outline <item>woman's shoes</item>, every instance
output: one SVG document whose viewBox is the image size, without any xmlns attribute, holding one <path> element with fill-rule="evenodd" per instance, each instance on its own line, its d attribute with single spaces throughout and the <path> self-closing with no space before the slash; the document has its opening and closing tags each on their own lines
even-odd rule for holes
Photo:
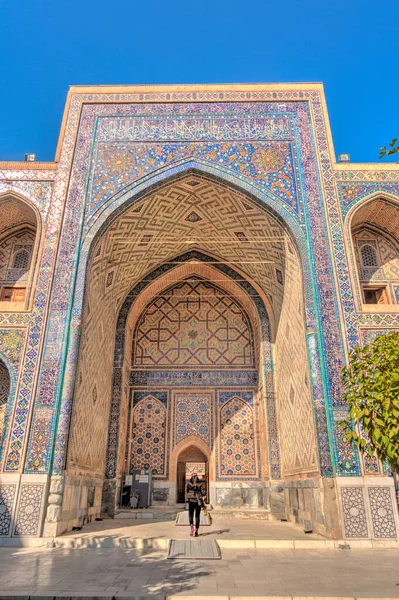
<svg viewBox="0 0 399 600">
<path fill-rule="evenodd" d="M 199 535 L 199 534 L 198 530 L 195 530 L 195 537 L 198 537 Z"/>
<path fill-rule="evenodd" d="M 194 526 L 191 526 L 190 531 L 190 535 L 191 537 L 194 536 Z"/>
</svg>

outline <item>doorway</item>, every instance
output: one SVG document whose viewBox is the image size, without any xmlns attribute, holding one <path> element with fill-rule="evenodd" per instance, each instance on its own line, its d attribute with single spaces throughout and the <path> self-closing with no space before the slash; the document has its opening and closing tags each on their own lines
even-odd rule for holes
<svg viewBox="0 0 399 600">
<path fill-rule="evenodd" d="M 209 479 L 208 460 L 205 454 L 198 448 L 192 445 L 182 451 L 177 460 L 177 475 L 176 479 L 177 491 L 176 498 L 178 503 L 186 503 L 186 485 L 192 474 L 196 473 L 202 481 L 204 481 L 206 488 L 206 501 L 208 501 L 209 487 Z"/>
</svg>

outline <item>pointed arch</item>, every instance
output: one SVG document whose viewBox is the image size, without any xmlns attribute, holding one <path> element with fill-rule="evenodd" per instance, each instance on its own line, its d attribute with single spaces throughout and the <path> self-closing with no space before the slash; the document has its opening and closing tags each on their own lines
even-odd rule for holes
<svg viewBox="0 0 399 600">
<path fill-rule="evenodd" d="M 383 191 L 376 191 L 354 204 L 348 212 L 345 221 L 345 237 L 350 267 L 349 271 L 354 292 L 356 308 L 360 311 L 366 310 L 363 306 L 368 303 L 390 304 L 394 311 L 393 302 L 398 303 L 399 294 L 394 290 L 399 289 L 399 197 Z M 391 263 L 391 268 L 387 270 L 386 265 L 389 259 Z"/>
<path fill-rule="evenodd" d="M 37 265 L 37 260 L 40 242 L 42 223 L 40 213 L 31 201 L 14 192 L 5 192 L 0 195 L 0 298 L 2 302 L 17 302 L 24 310 L 28 307 Z"/>
</svg>

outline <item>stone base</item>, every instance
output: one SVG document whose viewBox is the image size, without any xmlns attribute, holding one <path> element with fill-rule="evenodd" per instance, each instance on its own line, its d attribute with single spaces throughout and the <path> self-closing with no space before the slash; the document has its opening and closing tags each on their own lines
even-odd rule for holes
<svg viewBox="0 0 399 600">
<path fill-rule="evenodd" d="M 333 479 L 309 478 L 309 479 L 286 481 L 272 484 L 270 494 L 270 504 L 272 516 L 277 519 L 287 520 L 302 525 L 305 529 L 313 531 L 321 535 L 335 539 L 342 537 L 342 531 L 339 518 L 336 487 Z"/>
<path fill-rule="evenodd" d="M 240 482 L 218 481 L 210 484 L 210 502 L 214 507 L 239 509 L 256 508 L 262 508 L 269 505 L 265 500 L 268 495 L 268 484 L 263 482 L 241 481 Z"/>
<path fill-rule="evenodd" d="M 262 510 L 272 518 L 289 520 L 328 538 L 362 541 L 373 540 L 382 545 L 397 541 L 399 532 L 398 511 L 393 479 L 379 476 L 323 479 L 319 478 L 278 482 L 211 482 L 210 487 L 210 502 L 216 509 L 251 515 L 251 511 Z M 61 476 L 0 474 L 0 538 L 35 537 L 54 537 L 83 525 L 99 516 L 105 507 L 113 517 L 118 507 L 120 487 L 116 480 L 105 480 L 85 475 L 71 475 Z M 176 488 L 175 482 L 156 482 L 153 491 L 153 506 L 175 506 Z"/>
</svg>

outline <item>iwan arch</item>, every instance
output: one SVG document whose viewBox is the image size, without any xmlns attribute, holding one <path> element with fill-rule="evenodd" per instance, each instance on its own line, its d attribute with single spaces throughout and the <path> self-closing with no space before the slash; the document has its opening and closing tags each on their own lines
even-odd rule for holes
<svg viewBox="0 0 399 600">
<path fill-rule="evenodd" d="M 199 461 L 206 467 L 210 500 L 214 506 L 263 509 L 298 522 L 311 522 L 314 530 L 332 538 L 396 540 L 398 528 L 393 483 L 375 459 L 364 460 L 343 438 L 336 424 L 346 412 L 340 397 L 339 372 L 351 347 L 399 327 L 399 168 L 395 165 L 335 163 L 322 85 L 294 85 L 70 88 L 55 163 L 0 163 L 0 431 L 2 438 L 0 473 L 0 537 L 53 536 L 119 507 L 121 483 L 134 467 L 153 471 L 153 503 L 171 505 L 181 500 L 181 475 L 184 462 Z"/>
</svg>

